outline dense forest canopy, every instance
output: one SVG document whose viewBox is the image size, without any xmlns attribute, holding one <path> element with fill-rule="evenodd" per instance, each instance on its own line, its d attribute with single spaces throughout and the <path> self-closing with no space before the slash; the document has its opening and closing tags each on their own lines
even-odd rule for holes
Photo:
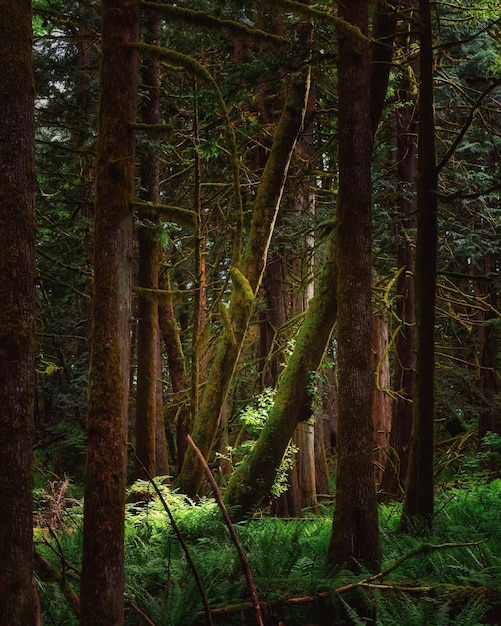
<svg viewBox="0 0 501 626">
<path fill-rule="evenodd" d="M 17 287 L 9 249 L 31 249 L 36 254 L 36 283 L 13 320 L 12 306 L 0 307 L 1 387 L 8 390 L 9 362 L 25 363 L 25 388 L 10 392 L 10 410 L 26 416 L 21 427 L 2 413 L 1 446 L 15 433 L 26 452 L 34 447 L 35 513 L 54 512 L 54 498 L 83 500 L 81 583 L 76 593 L 65 579 L 59 585 L 84 624 L 123 623 L 125 498 L 167 501 L 181 512 L 183 497 L 203 509 L 215 494 L 234 523 L 255 518 L 258 513 L 287 519 L 324 514 L 326 504 L 332 521 L 321 558 L 327 573 L 364 570 L 377 577 L 389 546 L 379 526 L 384 507 L 399 507 L 399 523 L 389 525 L 411 535 L 416 528 L 434 531 L 437 490 L 474 479 L 488 485 L 501 476 L 501 390 L 499 360 L 501 238 L 501 11 L 497 1 L 355 0 L 346 6 L 327 0 L 246 1 L 32 0 L 32 14 L 25 10 L 22 46 L 14 51 L 20 70 L 31 72 L 25 94 L 7 72 L 1 94 L 14 92 L 0 133 L 0 177 L 11 176 L 14 131 L 32 116 L 34 129 L 19 141 L 18 188 L 25 194 L 0 198 L 5 207 L 25 207 L 21 225 L 33 218 L 32 189 L 27 188 L 34 162 L 36 172 L 36 242 L 12 225 L 7 209 L 0 213 L 0 230 L 14 234 L 0 255 L 0 285 L 6 294 Z M 9 340 L 20 323 L 34 343 L 17 358 Z M 15 0 L 2 0 L 1 30 L 15 32 Z M 50 567 L 44 553 L 35 551 L 35 568 Z M 13 463 L 32 476 L 29 455 Z M 29 250 L 18 262 L 34 274 Z M 36 326 L 30 325 L 30 299 L 36 299 Z M 54 535 L 63 521 L 50 516 L 49 533 Z M 21 408 L 31 392 L 34 416 Z M 149 495 L 147 482 L 159 476 L 156 491 Z M 23 484 L 26 511 L 31 477 Z M 0 47 L 0 62 L 11 54 L 7 45 Z M 0 549 L 11 536 L 0 528 Z M 0 515 L 0 527 L 14 523 Z"/>
</svg>

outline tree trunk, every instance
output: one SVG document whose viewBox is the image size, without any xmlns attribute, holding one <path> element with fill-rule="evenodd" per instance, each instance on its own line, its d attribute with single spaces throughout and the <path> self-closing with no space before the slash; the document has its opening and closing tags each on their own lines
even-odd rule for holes
<svg viewBox="0 0 501 626">
<path fill-rule="evenodd" d="M 375 475 L 376 491 L 379 491 L 384 471 L 391 427 L 391 399 L 388 393 L 390 386 L 390 367 L 388 351 L 388 320 L 384 312 L 374 312 L 373 319 L 372 351 L 373 357 L 373 368 L 376 378 L 373 394 L 373 413 L 374 445 Z"/>
<path fill-rule="evenodd" d="M 417 349 L 412 434 L 407 485 L 401 523 L 402 528 L 407 527 L 410 520 L 420 520 L 431 527 L 433 521 L 434 499 L 434 476 L 433 471 L 434 449 L 434 364 L 435 350 L 434 341 L 436 276 L 438 229 L 437 222 L 437 174 L 435 142 L 433 82 L 433 52 L 431 10 L 429 0 L 419 0 L 420 33 L 420 74 L 417 199 L 418 204 L 415 285 L 416 342 Z"/>
<path fill-rule="evenodd" d="M 372 324 L 371 301 L 371 254 L 372 250 L 371 215 L 371 158 L 372 154 L 369 46 L 368 41 L 338 28 L 339 148 L 339 190 L 337 207 L 338 317 L 337 329 L 339 394 L 338 399 L 339 417 L 337 455 L 336 496 L 332 533 L 327 556 L 327 566 L 356 568 L 362 565 L 369 568 L 377 568 L 381 557 L 373 463 L 372 397 L 374 382 L 371 349 Z M 354 0 L 339 6 L 338 16 L 367 35 L 368 30 L 368 1 Z"/>
<path fill-rule="evenodd" d="M 298 423 L 304 416 L 304 407 L 308 407 L 309 403 L 308 387 L 311 381 L 311 376 L 317 369 L 321 361 L 332 332 L 337 313 L 336 282 L 335 233 L 332 231 L 324 266 L 316 285 L 315 291 L 296 341 L 294 350 L 280 379 L 273 406 L 267 420 L 253 449 L 231 477 L 224 495 L 226 504 L 232 509 L 232 515 L 236 518 L 243 518 L 250 514 L 254 508 L 267 498 L 276 477 L 276 473 L 291 438 Z"/>
<path fill-rule="evenodd" d="M 87 421 L 87 459 L 85 485 L 82 574 L 81 579 L 81 624 L 91 626 L 98 624 L 117 626 L 123 623 L 124 581 L 124 525 L 126 470 L 126 445 L 130 358 L 131 273 L 134 177 L 134 132 L 131 124 L 136 118 L 137 82 L 137 57 L 131 45 L 138 40 L 140 13 L 138 0 L 102 0 L 102 46 L 96 180 L 93 321 L 90 349 L 89 394 Z"/>
<path fill-rule="evenodd" d="M 190 407 L 188 400 L 188 383 L 186 374 L 185 361 L 181 342 L 180 333 L 175 317 L 172 298 L 165 296 L 159 304 L 159 320 L 160 332 L 165 346 L 172 389 L 172 405 L 176 411 L 176 450 L 177 456 L 176 460 L 178 473 L 181 469 L 187 447 L 187 434 L 191 433 Z M 168 270 L 164 269 L 160 276 L 160 288 L 167 292 L 171 290 L 170 276 Z"/>
<path fill-rule="evenodd" d="M 136 469 L 136 475 L 144 478 L 156 475 L 157 377 L 158 325 L 158 302 L 151 293 L 138 293 L 137 370 L 136 419 L 135 423 L 136 449 L 139 465 Z M 138 249 L 138 287 L 150 290 L 158 290 L 160 255 L 160 244 L 154 230 L 159 221 L 155 217 L 139 226 L 137 231 Z M 143 98 L 141 102 L 141 116 L 143 124 L 160 124 L 160 67 L 159 60 L 148 58 L 143 60 L 142 73 L 142 84 Z M 140 174 L 143 199 L 154 204 L 159 204 L 159 158 L 153 147 L 145 147 L 141 155 Z M 145 36 L 151 44 L 160 36 L 161 24 L 158 16 L 153 16 L 147 21 Z M 145 476 L 141 463 L 148 472 Z"/>
<path fill-rule="evenodd" d="M 33 591 L 33 521 L 32 517 L 33 459 L 32 451 L 35 392 L 35 179 L 34 162 L 34 85 L 32 55 L 32 14 L 30 0 L 0 0 L 0 7 L 0 148 L 0 444 L 1 456 L 0 479 L 1 506 L 0 513 L 0 623 L 11 626 L 30 626 L 35 623 L 36 613 Z"/>
<path fill-rule="evenodd" d="M 417 165 L 416 141 L 418 118 L 415 103 L 418 62 L 410 63 L 410 71 L 404 74 L 398 93 L 399 100 L 404 106 L 397 110 L 397 170 L 399 187 L 398 202 L 398 219 L 395 230 L 395 235 L 397 242 L 397 265 L 399 272 L 396 288 L 396 315 L 400 328 L 395 341 L 395 358 L 394 389 L 396 397 L 393 407 L 393 414 L 388 456 L 380 492 L 380 500 L 386 502 L 403 497 L 407 476 L 412 424 L 415 365 L 414 263 L 414 253 L 417 203 L 414 188 L 416 183 Z M 408 32 L 401 35 L 401 44 L 408 55 L 413 53 L 412 48 L 416 38 L 413 32 L 413 21 L 411 15 L 407 25 Z M 407 8 L 411 9 L 417 0 L 407 0 Z"/>
</svg>

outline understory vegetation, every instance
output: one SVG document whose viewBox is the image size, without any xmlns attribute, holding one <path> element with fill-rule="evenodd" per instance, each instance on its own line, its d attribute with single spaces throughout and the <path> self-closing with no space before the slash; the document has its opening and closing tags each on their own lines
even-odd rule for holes
<svg viewBox="0 0 501 626">
<path fill-rule="evenodd" d="M 379 574 L 325 571 L 324 566 L 332 522 L 332 502 L 324 502 L 318 515 L 308 514 L 299 519 L 278 519 L 263 512 L 235 526 L 236 534 L 248 560 L 261 605 L 263 623 L 288 625 L 321 624 L 441 625 L 450 624 L 468 626 L 501 623 L 501 479 L 486 482 L 482 474 L 457 473 L 455 483 L 444 482 L 438 491 L 434 531 L 414 527 L 412 533 L 398 533 L 401 504 L 380 505 L 379 512 L 384 559 Z M 193 624 L 254 624 L 255 616 L 242 564 L 216 501 L 210 497 L 195 505 L 157 479 L 154 485 L 139 480 L 129 488 L 126 521 L 126 621 L 127 625 L 186 626 Z M 77 487 L 66 480 L 52 483 L 35 491 L 38 507 L 36 536 L 37 570 L 36 582 L 43 610 L 43 624 L 71 626 L 78 623 L 78 593 L 83 511 Z M 212 613 L 211 620 L 204 614 L 202 597 L 186 552 L 186 548 L 199 577 Z M 184 550 L 177 533 L 183 537 Z"/>
</svg>

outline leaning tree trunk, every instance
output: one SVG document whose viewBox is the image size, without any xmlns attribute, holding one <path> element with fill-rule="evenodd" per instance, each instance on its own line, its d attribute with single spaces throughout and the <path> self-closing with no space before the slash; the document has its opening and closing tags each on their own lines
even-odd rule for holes
<svg viewBox="0 0 501 626">
<path fill-rule="evenodd" d="M 303 410 L 309 405 L 309 384 L 320 363 L 332 332 L 337 312 L 335 286 L 336 282 L 335 235 L 331 233 L 325 264 L 317 282 L 314 295 L 297 338 L 294 350 L 280 379 L 271 411 L 254 447 L 234 472 L 225 491 L 224 498 L 235 519 L 247 516 L 267 497 L 276 478 L 277 470 L 296 427 L 302 419 L 310 417 L 311 413 Z"/>
<path fill-rule="evenodd" d="M 0 165 L 0 448 L 1 452 L 0 477 L 0 623 L 11 626 L 30 626 L 35 623 L 34 588 L 32 578 L 33 567 L 32 472 L 32 444 L 35 395 L 35 184 L 34 157 L 34 86 L 32 57 L 31 2 L 27 0 L 0 0 L 0 9 Z"/>
<path fill-rule="evenodd" d="M 372 241 L 371 224 L 371 160 L 372 156 L 369 43 L 340 28 L 338 33 L 339 151 L 339 189 L 337 209 L 338 314 L 337 331 L 338 355 L 338 422 L 336 500 L 331 538 L 327 556 L 328 567 L 357 567 L 361 564 L 370 568 L 377 567 L 381 557 L 373 463 L 372 397 L 374 381 L 371 350 L 372 324 L 371 291 L 372 287 L 371 268 Z M 366 35 L 368 31 L 368 0 L 354 0 L 339 6 L 337 15 Z"/>
<path fill-rule="evenodd" d="M 434 502 L 434 478 L 433 469 L 434 447 L 434 363 L 435 353 L 434 338 L 438 231 L 437 218 L 437 172 L 435 144 L 433 81 L 433 59 L 431 9 L 429 0 L 419 0 L 420 31 L 420 78 L 418 149 L 416 269 L 415 277 L 416 345 L 417 349 L 412 434 L 407 485 L 401 522 L 402 529 L 407 527 L 410 521 L 420 520 L 430 526 L 433 520 Z"/>
<path fill-rule="evenodd" d="M 213 447 L 227 394 L 254 308 L 256 294 L 262 279 L 267 253 L 283 191 L 284 180 L 287 174 L 293 150 L 304 119 L 305 105 L 308 94 L 310 74 L 308 70 L 292 80 L 290 92 L 285 104 L 256 197 L 250 233 L 242 263 L 230 270 L 233 288 L 228 311 L 221 308 L 224 329 L 217 353 L 212 363 L 198 413 L 195 419 L 192 437 L 206 459 Z M 177 483 L 180 491 L 193 498 L 199 494 L 204 482 L 204 470 L 193 449 L 188 447 Z"/>
<path fill-rule="evenodd" d="M 96 180 L 93 318 L 90 348 L 89 394 L 87 421 L 87 458 L 85 484 L 82 571 L 81 576 L 81 624 L 86 625 L 106 624 L 112 626 L 123 624 L 124 580 L 124 527 L 126 468 L 126 447 L 130 357 L 131 277 L 134 176 L 134 129 L 137 94 L 137 57 L 132 45 L 139 36 L 140 9 L 138 0 L 102 0 L 102 48 Z"/>
</svg>

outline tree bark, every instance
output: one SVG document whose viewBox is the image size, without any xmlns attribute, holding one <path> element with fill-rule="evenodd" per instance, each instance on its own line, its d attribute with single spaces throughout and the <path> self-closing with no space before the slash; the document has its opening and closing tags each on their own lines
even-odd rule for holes
<svg viewBox="0 0 501 626">
<path fill-rule="evenodd" d="M 158 327 L 158 303 L 156 297 L 139 292 L 138 297 L 137 363 L 136 420 L 135 424 L 137 465 L 136 474 L 141 477 L 156 476 L 157 375 Z M 153 216 L 150 223 L 141 224 L 137 229 L 138 252 L 138 286 L 150 290 L 158 289 L 159 280 L 160 244 L 154 231 L 159 219 Z M 160 65 L 158 59 L 146 58 L 143 62 L 141 75 L 143 96 L 140 107 L 142 122 L 146 124 L 159 124 L 161 119 L 160 112 Z M 143 199 L 156 205 L 159 201 L 159 158 L 152 147 L 145 147 L 141 157 L 140 174 Z M 152 43 L 159 37 L 161 29 L 159 16 L 152 16 L 147 20 L 145 37 Z"/>
<path fill-rule="evenodd" d="M 388 448 L 391 425 L 391 399 L 388 393 L 390 389 L 390 365 L 388 351 L 388 322 L 387 315 L 383 312 L 374 312 L 373 317 L 372 353 L 373 357 L 373 369 L 375 373 L 376 381 L 373 392 L 373 411 L 375 478 L 377 492 L 379 492 L 386 463 L 386 452 Z"/>
<path fill-rule="evenodd" d="M 437 184 L 438 172 L 436 162 L 433 81 L 433 53 L 431 9 L 429 0 L 419 0 L 420 76 L 418 150 L 416 269 L 415 282 L 416 345 L 417 349 L 412 434 L 407 485 L 401 522 L 402 528 L 406 528 L 411 520 L 420 520 L 431 527 L 433 519 L 434 503 L 434 475 L 433 471 L 434 449 L 434 381 L 435 353 L 434 338 L 438 231 L 437 216 L 438 209 L 437 196 Z"/>
<path fill-rule="evenodd" d="M 338 28 L 339 154 L 339 188 L 337 208 L 338 318 L 337 327 L 339 392 L 338 399 L 339 416 L 337 454 L 336 499 L 331 537 L 327 557 L 327 567 L 377 568 L 381 557 L 373 463 L 372 397 L 374 382 L 371 351 L 372 319 L 371 291 L 372 287 L 371 270 L 372 237 L 371 228 L 371 161 L 372 151 L 369 46 L 367 42 Z M 338 16 L 367 35 L 368 30 L 368 1 L 354 0 L 339 6 Z"/>
<path fill-rule="evenodd" d="M 131 248 L 133 221 L 132 203 L 134 190 L 134 131 L 132 125 L 136 118 L 137 84 L 137 55 L 132 45 L 139 37 L 140 8 L 138 0 L 102 0 L 102 54 L 100 72 L 100 92 L 96 180 L 93 318 L 90 347 L 89 394 L 87 421 L 87 462 L 86 466 L 81 589 L 81 625 L 107 624 L 113 626 L 123 624 L 124 564 L 124 525 L 126 470 L 126 447 L 130 357 L 131 278 Z"/>
<path fill-rule="evenodd" d="M 380 493 L 380 500 L 387 503 L 391 500 L 402 498 L 407 479 L 412 423 L 415 367 L 414 271 L 415 266 L 414 253 L 417 203 L 414 191 L 417 173 L 417 163 L 416 138 L 418 125 L 416 81 L 419 69 L 417 62 L 408 60 L 409 68 L 404 73 L 398 93 L 398 99 L 404 106 L 396 111 L 397 131 L 397 172 L 399 188 L 398 199 L 398 219 L 395 229 L 395 236 L 397 243 L 397 265 L 399 272 L 396 288 L 396 315 L 400 328 L 395 341 L 395 359 L 394 390 L 397 396 L 393 406 L 392 426 L 386 464 Z M 413 29 L 412 13 L 407 23 L 407 32 L 401 34 L 399 39 L 407 56 L 413 54 L 412 47 L 416 39 Z M 416 4 L 416 0 L 406 0 L 406 8 L 411 9 Z"/>
<path fill-rule="evenodd" d="M 0 491 L 2 502 L 0 509 L 0 623 L 12 626 L 30 626 L 35 623 L 36 611 L 33 592 L 33 521 L 32 517 L 33 459 L 32 451 L 35 392 L 35 179 L 34 160 L 34 86 L 32 52 L 32 9 L 30 0 L 0 0 L 0 7 L 0 148 L 0 448 L 1 452 Z"/>
</svg>

